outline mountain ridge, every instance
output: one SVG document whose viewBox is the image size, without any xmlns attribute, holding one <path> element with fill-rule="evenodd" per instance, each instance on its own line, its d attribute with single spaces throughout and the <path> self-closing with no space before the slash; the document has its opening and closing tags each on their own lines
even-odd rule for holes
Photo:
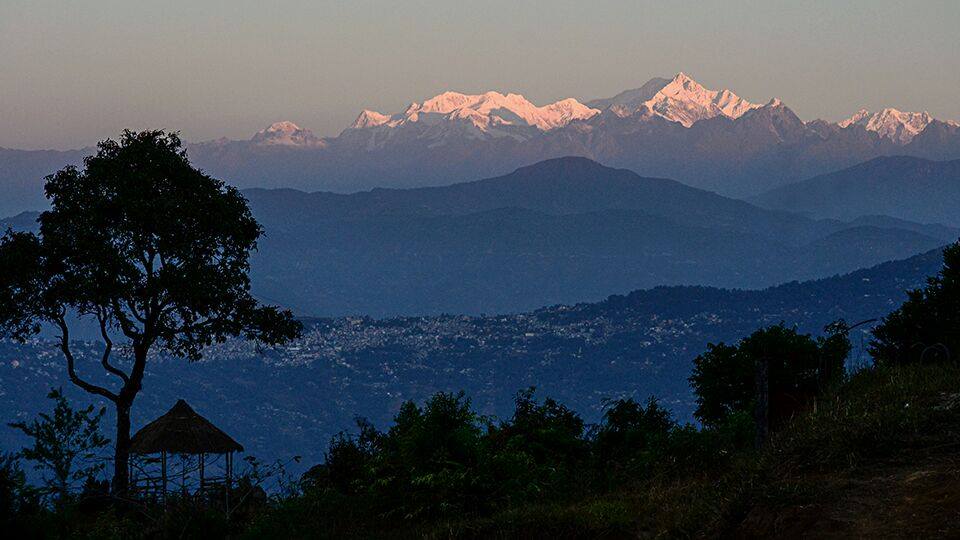
<svg viewBox="0 0 960 540">
<path fill-rule="evenodd" d="M 250 264 L 255 293 L 292 308 L 299 314 L 330 315 L 366 314 L 378 316 L 450 313 L 511 313 L 549 304 L 595 300 L 615 291 L 663 285 L 696 284 L 753 288 L 834 274 L 917 253 L 955 239 L 951 229 L 879 220 L 848 223 L 837 220 L 817 220 L 778 210 L 768 210 L 667 179 L 642 177 L 631 171 L 607 167 L 583 158 L 568 157 L 549 160 L 497 177 L 441 187 L 406 189 L 378 189 L 352 194 L 257 189 L 245 190 L 252 213 L 266 231 Z"/>
<path fill-rule="evenodd" d="M 365 109 L 353 124 L 335 137 L 319 137 L 292 122 L 276 122 L 245 140 L 218 140 L 188 144 L 189 155 L 194 164 L 238 187 L 290 187 L 307 191 L 353 192 L 378 187 L 402 188 L 444 185 L 507 174 L 517 168 L 560 156 L 581 156 L 648 177 L 664 177 L 733 197 L 749 197 L 784 185 L 851 166 L 883 155 L 907 155 L 936 160 L 960 159 L 960 127 L 956 123 L 898 112 L 871 123 L 865 114 L 845 126 L 821 120 L 803 121 L 784 103 L 774 98 L 761 105 L 744 100 L 729 90 L 709 90 L 682 73 L 671 79 L 659 78 L 610 98 L 581 102 L 571 97 L 540 108 L 518 94 L 491 92 L 484 94 L 441 93 L 392 116 Z M 0 151 L 0 184 L 8 195 L 0 204 L 0 215 L 44 207 L 41 178 L 68 164 L 78 164 L 92 149 L 67 152 Z"/>
<path fill-rule="evenodd" d="M 921 223 L 939 223 L 950 226 L 960 226 L 960 215 L 956 210 L 960 204 L 960 160 L 936 161 L 909 156 L 884 156 L 848 168 L 778 188 L 748 199 L 758 205 L 773 209 L 791 209 L 817 218 L 851 219 L 867 215 L 879 214 Z"/>
</svg>

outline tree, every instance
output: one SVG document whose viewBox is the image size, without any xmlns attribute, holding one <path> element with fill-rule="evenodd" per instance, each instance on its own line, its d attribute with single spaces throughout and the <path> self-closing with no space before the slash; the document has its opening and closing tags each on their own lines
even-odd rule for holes
<svg viewBox="0 0 960 540">
<path fill-rule="evenodd" d="M 589 443 L 584 437 L 585 427 L 583 419 L 574 411 L 550 398 L 539 400 L 535 395 L 535 388 L 531 387 L 516 393 L 514 414 L 509 420 L 490 425 L 484 442 L 486 483 L 489 491 L 508 504 L 518 504 L 558 493 L 569 493 L 577 481 L 589 477 L 580 473 L 588 463 Z"/>
<path fill-rule="evenodd" d="M 671 432 L 676 426 L 669 412 L 660 405 L 654 397 L 650 397 L 644 405 L 632 399 L 617 399 L 606 403 L 603 416 L 594 433 L 594 457 L 598 471 L 605 474 L 608 481 L 643 472 L 652 464 L 662 459 Z"/>
<path fill-rule="evenodd" d="M 30 506 L 27 502 L 29 489 L 27 485 L 25 475 L 19 464 L 18 457 L 14 454 L 0 454 L 0 524 L 8 534 L 13 534 L 13 528 L 18 516 L 25 510 L 24 506 Z"/>
<path fill-rule="evenodd" d="M 693 415 L 704 424 L 715 426 L 731 413 L 749 410 L 753 405 L 755 397 L 755 362 L 741 354 L 738 346 L 721 343 L 717 344 L 709 343 L 706 351 L 695 358 L 693 372 L 690 378 L 690 382 L 697 397 L 697 407 Z"/>
<path fill-rule="evenodd" d="M 177 135 L 160 131 L 124 132 L 119 141 L 101 141 L 96 154 L 85 159 L 83 171 L 70 166 L 46 178 L 45 192 L 52 208 L 39 216 L 40 234 L 8 232 L 0 242 L 0 335 L 22 340 L 39 332 L 42 324 L 50 324 L 59 331 L 58 342 L 71 383 L 112 403 L 117 414 L 112 492 L 121 494 L 127 491 L 130 441 L 130 411 L 142 384 L 147 362 L 152 353 L 163 352 L 191 360 L 201 359 L 204 346 L 238 336 L 268 344 L 278 344 L 299 335 L 300 325 L 288 311 L 259 305 L 250 292 L 249 255 L 263 232 L 238 191 L 192 167 Z M 94 384 L 81 376 L 71 347 L 69 319 L 73 314 L 96 320 L 104 343 L 100 366 L 115 379 L 115 386 Z M 126 344 L 132 358 L 129 369 L 121 369 L 111 356 L 117 335 Z"/>
<path fill-rule="evenodd" d="M 909 291 L 907 300 L 896 310 L 887 315 L 874 330 L 869 350 L 876 363 L 882 365 L 892 365 L 950 360 L 956 361 L 960 356 L 960 242 L 944 250 L 944 266 L 937 275 L 930 278 L 924 288 Z"/>
<path fill-rule="evenodd" d="M 96 412 L 93 405 L 77 410 L 72 408 L 61 389 L 51 391 L 47 396 L 55 402 L 52 414 L 42 413 L 30 423 L 16 422 L 8 425 L 21 431 L 33 441 L 19 453 L 21 458 L 34 462 L 36 470 L 46 471 L 44 478 L 47 492 L 54 495 L 58 505 L 63 505 L 74 487 L 88 481 L 104 468 L 98 452 L 110 443 L 100 432 L 100 422 L 105 412 L 105 407 Z"/>
<path fill-rule="evenodd" d="M 581 417 L 574 411 L 551 398 L 545 398 L 541 404 L 535 397 L 535 388 L 531 387 L 517 393 L 515 400 L 515 411 L 511 419 L 492 430 L 491 436 L 503 444 L 522 449 L 533 457 L 537 463 L 573 463 L 584 458 L 587 452 L 587 446 L 583 437 L 585 425 Z"/>
<path fill-rule="evenodd" d="M 407 515 L 412 516 L 451 512 L 473 507 L 480 498 L 472 484 L 475 477 L 475 468 L 479 458 L 480 421 L 463 392 L 455 393 L 439 392 L 430 397 L 421 408 L 411 401 L 403 403 L 394 418 L 394 424 L 380 440 L 381 455 L 378 472 L 383 480 L 378 482 L 380 493 L 397 499 L 395 504 Z"/>
<path fill-rule="evenodd" d="M 697 408 L 694 414 L 702 423 L 717 426 L 731 413 L 752 410 L 757 396 L 756 371 L 759 362 L 768 362 L 769 422 L 775 424 L 803 408 L 828 385 L 842 376 L 844 362 L 850 349 L 845 324 L 839 321 L 827 327 L 828 337 L 816 340 L 781 324 L 759 329 L 736 345 L 710 344 L 706 352 L 696 357 L 690 381 L 697 395 Z"/>
<path fill-rule="evenodd" d="M 354 436 L 342 431 L 332 438 L 325 453 L 324 463 L 310 469 L 304 476 L 307 486 L 314 488 L 332 488 L 343 494 L 350 495 L 357 494 L 368 488 L 371 480 L 375 476 L 374 462 L 379 453 L 383 434 L 364 418 L 357 418 L 358 435 Z"/>
</svg>

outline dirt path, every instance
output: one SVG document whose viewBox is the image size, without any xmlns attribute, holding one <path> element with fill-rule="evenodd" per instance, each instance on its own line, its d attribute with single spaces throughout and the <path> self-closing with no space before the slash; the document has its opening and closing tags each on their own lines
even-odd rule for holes
<svg viewBox="0 0 960 540">
<path fill-rule="evenodd" d="M 867 538 L 871 539 L 906 538 L 917 540 L 932 538 L 960 538 L 960 446 L 924 452 L 914 463 L 873 467 L 845 477 L 825 477 L 814 481 L 817 492 L 826 494 L 822 503 L 772 508 L 756 507 L 750 512 L 737 531 L 737 536 L 744 538 Z"/>
</svg>

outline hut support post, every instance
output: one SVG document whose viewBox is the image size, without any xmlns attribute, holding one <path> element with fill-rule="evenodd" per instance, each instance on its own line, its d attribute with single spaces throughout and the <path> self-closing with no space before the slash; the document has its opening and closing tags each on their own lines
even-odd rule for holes
<svg viewBox="0 0 960 540">
<path fill-rule="evenodd" d="M 225 457 L 226 465 L 225 497 L 225 507 L 227 518 L 229 520 L 230 510 L 230 493 L 232 485 L 232 476 L 233 454 L 232 452 L 228 452 Z"/>
<path fill-rule="evenodd" d="M 204 496 L 205 482 L 205 454 L 200 452 L 199 457 L 199 478 L 201 501 L 202 501 Z"/>
<path fill-rule="evenodd" d="M 167 453 L 165 450 L 161 452 L 161 496 L 164 507 L 166 507 L 167 501 Z"/>
</svg>

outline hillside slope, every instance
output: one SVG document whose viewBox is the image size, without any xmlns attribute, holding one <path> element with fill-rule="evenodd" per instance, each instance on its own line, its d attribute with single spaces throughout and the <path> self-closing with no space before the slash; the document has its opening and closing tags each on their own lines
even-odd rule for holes
<svg viewBox="0 0 960 540">
<path fill-rule="evenodd" d="M 668 285 L 701 285 L 736 288 L 761 288 L 793 280 L 806 280 L 838 274 L 927 251 L 957 238 L 958 230 L 885 218 L 862 219 L 852 222 L 813 219 L 788 212 L 767 210 L 666 179 L 640 177 L 631 171 L 610 168 L 582 158 L 561 158 L 518 169 L 510 175 L 443 187 L 402 190 L 378 189 L 349 195 L 256 189 L 243 191 L 265 232 L 251 261 L 253 292 L 265 301 L 290 307 L 299 316 L 339 316 L 361 314 L 379 317 L 411 315 L 517 313 L 547 305 L 600 300 L 614 292 Z M 0 228 L 30 229 L 37 214 L 23 214 L 0 223 Z"/>
<path fill-rule="evenodd" d="M 905 368 L 859 372 L 826 401 L 832 405 L 798 416 L 760 451 L 743 450 L 723 464 L 674 477 L 637 479 L 636 484 L 600 496 L 559 504 L 532 505 L 519 511 L 506 511 L 487 518 L 456 520 L 434 526 L 425 536 L 433 538 L 545 537 L 603 538 L 956 538 L 960 531 L 960 455 L 956 443 L 960 432 L 960 374 L 956 366 L 913 366 Z"/>
<path fill-rule="evenodd" d="M 401 190 L 379 189 L 347 195 L 276 190 L 248 190 L 244 192 L 267 233 L 253 262 L 254 290 L 265 298 L 288 305 L 300 314 L 385 316 L 450 313 L 480 314 L 524 311 L 545 305 L 599 300 L 612 292 L 664 285 L 696 284 L 723 287 L 755 288 L 837 274 L 926 251 L 957 237 L 947 230 L 888 222 L 867 224 L 811 219 L 785 212 L 767 210 L 668 180 L 642 177 L 630 171 L 606 167 L 582 158 L 561 158 L 522 168 L 506 176 L 442 187 Z"/>
<path fill-rule="evenodd" d="M 188 364 L 181 360 L 160 357 L 150 365 L 133 422 L 136 427 L 166 411 L 179 397 L 187 400 L 197 411 L 226 429 L 254 455 L 270 458 L 301 454 L 309 461 L 319 459 L 331 435 L 352 426 L 354 415 L 363 415 L 382 427 L 406 398 L 420 401 L 437 391 L 467 391 L 481 413 L 502 416 L 512 411 L 514 392 L 531 385 L 580 412 L 590 421 L 597 419 L 605 397 L 657 395 L 681 419 L 689 418 L 693 402 L 687 382 L 692 360 L 710 342 L 735 341 L 761 326 L 783 322 L 804 332 L 819 333 L 824 325 L 840 317 L 853 322 L 886 314 L 905 299 L 905 290 L 919 285 L 941 267 L 941 252 L 937 251 L 840 276 L 757 291 L 740 291 L 698 287 L 662 287 L 611 297 L 600 303 L 555 306 L 516 315 L 411 317 L 380 320 L 361 318 L 307 320 L 305 337 L 287 347 L 262 351 L 251 344 L 232 342 L 210 349 L 204 362 Z M 22 345 L 0 341 L 0 419 L 31 418 L 44 404 L 43 397 L 51 387 L 63 386 L 70 396 L 83 402 L 90 398 L 66 384 L 64 364 L 53 342 L 38 340 Z M 99 343 L 76 343 L 80 371 L 92 378 L 99 372 Z M 11 430 L 0 430 L 0 448 L 13 449 L 19 444 Z M 854 340 L 853 363 L 866 362 L 859 334 Z"/>
<path fill-rule="evenodd" d="M 796 211 L 820 218 L 850 219 L 872 215 L 883 215 L 923 223 L 939 223 L 951 226 L 960 225 L 960 160 L 940 162 L 904 156 L 878 158 L 853 167 L 786 186 L 759 195 L 749 200 L 767 208 Z"/>
</svg>

